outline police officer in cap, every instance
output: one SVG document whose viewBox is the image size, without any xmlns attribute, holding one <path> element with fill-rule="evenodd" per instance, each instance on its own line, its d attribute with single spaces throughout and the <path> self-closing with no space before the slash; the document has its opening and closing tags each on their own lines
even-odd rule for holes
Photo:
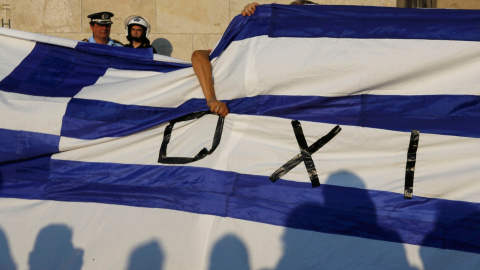
<svg viewBox="0 0 480 270">
<path fill-rule="evenodd" d="M 140 48 L 153 48 L 153 52 L 156 53 L 155 48 L 152 47 L 148 38 L 150 30 L 150 25 L 148 21 L 142 17 L 137 15 L 133 15 L 128 17 L 125 21 L 126 37 L 129 42 L 125 47 Z"/>
<path fill-rule="evenodd" d="M 83 40 L 88 42 L 95 43 L 103 44 L 111 46 L 123 47 L 123 44 L 116 40 L 109 39 L 110 37 L 111 24 L 113 24 L 110 18 L 114 16 L 114 14 L 110 12 L 100 12 L 92 14 L 86 16 L 91 19 L 90 23 L 90 27 L 93 33 L 91 37 Z"/>
</svg>

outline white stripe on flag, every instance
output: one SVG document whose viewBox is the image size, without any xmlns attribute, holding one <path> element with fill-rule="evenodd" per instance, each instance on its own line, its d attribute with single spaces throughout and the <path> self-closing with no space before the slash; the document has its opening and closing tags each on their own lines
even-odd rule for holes
<svg viewBox="0 0 480 270">
<path fill-rule="evenodd" d="M 120 71 L 121 70 L 108 69 L 105 75 L 99 78 L 95 85 L 86 87 L 79 92 L 74 98 L 98 100 L 106 101 L 130 105 L 130 104 L 157 107 L 176 107 L 188 100 L 194 98 L 199 98 L 204 99 L 203 94 L 198 84 L 198 80 L 194 74 L 192 68 L 186 68 L 175 72 L 165 73 L 126 70 Z M 207 105 L 204 110 L 208 110 Z M 123 74 L 131 74 L 126 76 Z"/>
<path fill-rule="evenodd" d="M 0 35 L 0 81 L 10 74 L 23 60 L 33 49 L 36 43 L 31 41 L 27 41 L 11 37 Z"/>
<path fill-rule="evenodd" d="M 337 96 L 365 94 L 386 95 L 479 95 L 480 78 L 473 70 L 480 70 L 480 46 L 479 42 L 431 40 L 350 39 L 316 38 L 269 38 L 264 35 L 240 41 L 235 41 L 222 53 L 215 63 L 214 74 L 217 91 L 229 99 L 235 97 L 260 95 Z"/>
<path fill-rule="evenodd" d="M 70 98 L 64 98 L 42 97 L 0 91 L 0 110 L 2 114 L 0 118 L 0 125 L 3 129 L 18 130 L 50 134 L 55 135 L 60 135 L 62 124 L 63 116 Z"/>
</svg>

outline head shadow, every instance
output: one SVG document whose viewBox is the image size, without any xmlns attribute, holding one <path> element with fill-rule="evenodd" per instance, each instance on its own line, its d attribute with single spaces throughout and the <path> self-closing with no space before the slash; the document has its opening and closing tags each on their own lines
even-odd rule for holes
<svg viewBox="0 0 480 270">
<path fill-rule="evenodd" d="M 42 229 L 38 234 L 32 251 L 29 256 L 29 262 L 30 270 L 55 269 L 60 269 L 77 270 L 81 269 L 83 262 L 83 258 L 84 250 L 77 248 L 75 248 L 72 242 L 73 233 L 71 229 L 65 225 L 59 224 L 53 224 L 55 225 L 50 225 Z"/>
<path fill-rule="evenodd" d="M 371 192 L 367 190 L 363 181 L 355 174 L 345 171 L 340 171 L 329 176 L 325 184 L 319 187 L 318 198 L 314 201 L 303 204 L 295 208 L 290 214 L 286 221 L 286 228 L 283 236 L 284 254 L 278 264 L 276 269 L 293 269 L 298 268 L 315 269 L 321 265 L 320 269 L 375 269 L 412 269 L 407 261 L 405 251 L 401 243 L 401 239 L 397 232 L 385 226 L 380 226 L 377 221 L 376 205 Z"/>
<path fill-rule="evenodd" d="M 244 243 L 237 237 L 233 235 L 226 235 L 217 241 L 211 252 L 209 270 L 221 270 L 225 269 L 236 270 L 250 270 L 250 265 L 249 258 L 247 249 Z"/>
<path fill-rule="evenodd" d="M 157 54 L 163 55 L 166 56 L 171 57 L 173 50 L 172 44 L 167 39 L 163 38 L 157 38 L 152 42 L 151 46 L 155 48 Z"/>
<path fill-rule="evenodd" d="M 130 256 L 127 270 L 146 269 L 157 270 L 161 270 L 163 266 L 164 256 L 162 249 L 160 245 L 157 241 L 153 241 L 148 242 L 137 247 L 133 250 Z"/>
<path fill-rule="evenodd" d="M 12 257 L 9 246 L 7 237 L 3 231 L 0 226 L 0 269 L 5 270 L 13 270 L 17 269 L 16 265 Z"/>
</svg>

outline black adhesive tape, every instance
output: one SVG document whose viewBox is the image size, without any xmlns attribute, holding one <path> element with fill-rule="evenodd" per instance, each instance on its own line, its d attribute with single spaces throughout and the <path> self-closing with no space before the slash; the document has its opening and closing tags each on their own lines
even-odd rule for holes
<svg viewBox="0 0 480 270">
<path fill-rule="evenodd" d="M 311 182 L 312 183 L 312 187 L 315 187 L 320 186 L 320 182 L 318 178 L 317 171 L 311 156 L 312 155 L 305 151 L 308 149 L 308 145 L 305 138 L 301 124 L 299 121 L 295 120 L 296 121 L 292 121 L 292 126 L 294 130 L 295 136 L 299 145 L 305 166 Z"/>
<path fill-rule="evenodd" d="M 406 170 L 405 178 L 404 197 L 406 199 L 413 199 L 413 192 L 414 176 L 416 161 L 416 154 L 418 149 L 419 141 L 419 136 L 420 134 L 418 130 L 412 130 L 410 140 L 409 147 L 407 155 Z"/>
<path fill-rule="evenodd" d="M 221 141 L 221 137 L 223 130 L 224 120 L 225 118 L 219 116 L 216 127 L 211 149 L 209 150 L 204 148 L 194 157 L 167 157 L 167 147 L 170 140 L 174 125 L 178 122 L 186 121 L 198 119 L 208 114 L 212 114 L 212 111 L 203 111 L 199 112 L 196 112 L 185 115 L 171 121 L 170 121 L 169 125 L 165 128 L 163 141 L 159 152 L 159 156 L 158 163 L 169 164 L 187 164 L 204 158 L 208 155 L 212 154 L 216 149 Z"/>
<path fill-rule="evenodd" d="M 329 133 L 318 140 L 309 147 L 308 146 L 300 122 L 296 120 L 292 121 L 292 126 L 301 152 L 286 163 L 272 174 L 269 179 L 274 183 L 303 161 L 307 170 L 309 177 L 313 187 L 317 187 L 321 185 L 320 184 L 315 166 L 311 155 L 317 151 L 337 135 L 341 130 L 340 126 L 334 127 Z"/>
</svg>

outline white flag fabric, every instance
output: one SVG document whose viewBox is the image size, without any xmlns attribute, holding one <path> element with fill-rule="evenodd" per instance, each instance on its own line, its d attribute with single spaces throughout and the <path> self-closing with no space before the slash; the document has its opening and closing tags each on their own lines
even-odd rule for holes
<svg viewBox="0 0 480 270">
<path fill-rule="evenodd" d="M 190 63 L 168 57 L 154 56 L 151 50 L 111 47 L 0 28 L 0 269 L 453 269 L 477 269 L 480 265 L 480 155 L 480 76 L 480 11 L 308 5 L 290 6 L 272 4 L 258 7 L 253 17 L 236 16 L 211 54 L 217 98 L 227 103 L 231 113 L 223 119 L 210 113 Z"/>
</svg>

